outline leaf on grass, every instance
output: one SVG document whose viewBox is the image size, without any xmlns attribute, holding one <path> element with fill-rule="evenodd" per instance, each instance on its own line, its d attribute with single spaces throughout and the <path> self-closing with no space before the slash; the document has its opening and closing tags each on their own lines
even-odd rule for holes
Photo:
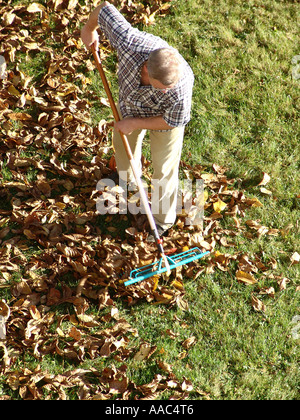
<svg viewBox="0 0 300 420">
<path fill-rule="evenodd" d="M 291 265 L 298 264 L 299 264 L 300 260 L 300 256 L 298 252 L 294 252 L 290 258 L 291 264 Z"/>
<path fill-rule="evenodd" d="M 245 272 L 241 270 L 238 270 L 236 273 L 236 277 L 238 281 L 245 284 L 250 285 L 257 283 L 257 281 L 254 277 L 254 276 L 249 273 Z"/>
<path fill-rule="evenodd" d="M 288 283 L 291 281 L 285 277 L 283 278 L 279 280 L 278 280 L 277 284 L 278 283 L 280 291 L 285 290 L 287 286 L 287 282 Z"/>
<path fill-rule="evenodd" d="M 194 336 L 192 336 L 183 341 L 182 346 L 183 347 L 186 349 L 188 349 L 192 347 L 196 342 L 196 337 Z"/>
<path fill-rule="evenodd" d="M 213 202 L 213 207 L 215 212 L 220 213 L 227 207 L 227 204 L 220 199 L 218 197 L 218 199 L 214 204 Z"/>
<path fill-rule="evenodd" d="M 80 341 L 80 340 L 82 336 L 80 330 L 79 331 L 76 327 L 72 327 L 69 333 L 69 337 L 73 338 L 76 341 Z"/>
<path fill-rule="evenodd" d="M 248 204 L 247 205 L 255 207 L 263 207 L 263 204 L 255 197 L 255 198 L 247 199 L 244 201 Z"/>
<path fill-rule="evenodd" d="M 265 312 L 266 308 L 266 307 L 263 302 L 253 295 L 251 297 L 251 301 L 253 309 L 256 311 L 260 311 Z"/>
<path fill-rule="evenodd" d="M 263 177 L 261 181 L 259 182 L 258 186 L 265 186 L 270 180 L 271 179 L 269 175 L 265 172 L 263 172 Z"/>
<path fill-rule="evenodd" d="M 171 373 L 172 371 L 172 366 L 169 364 L 163 361 L 159 360 L 158 359 L 157 363 L 160 369 L 164 370 L 166 372 Z"/>
<path fill-rule="evenodd" d="M 135 354 L 134 359 L 135 360 L 140 361 L 149 359 L 157 349 L 157 346 L 152 346 L 148 343 L 145 343 L 141 344 L 139 351 Z"/>
<path fill-rule="evenodd" d="M 269 190 L 263 187 L 261 189 L 260 187 L 260 192 L 265 195 L 270 196 L 272 195 L 272 191 Z"/>
</svg>

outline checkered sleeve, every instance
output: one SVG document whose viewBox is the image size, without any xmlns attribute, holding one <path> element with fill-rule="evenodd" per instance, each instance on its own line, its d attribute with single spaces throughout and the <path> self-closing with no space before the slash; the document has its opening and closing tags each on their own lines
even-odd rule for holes
<svg viewBox="0 0 300 420">
<path fill-rule="evenodd" d="M 185 126 L 190 120 L 191 116 L 192 94 L 193 89 L 194 77 L 193 72 L 187 64 L 185 71 L 184 76 L 178 84 L 177 88 L 174 90 L 174 94 L 170 91 L 172 99 L 171 101 L 172 105 L 167 109 L 163 115 L 164 120 L 172 127 Z"/>
<path fill-rule="evenodd" d="M 103 7 L 100 11 L 98 18 L 98 23 L 105 36 L 108 38 L 112 47 L 119 51 L 130 51 L 134 53 L 145 54 L 149 54 L 152 50 L 157 48 L 168 47 L 167 43 L 161 39 L 149 33 L 144 32 L 132 27 L 131 25 L 111 3 L 110 5 Z"/>
<path fill-rule="evenodd" d="M 110 4 L 110 5 L 103 7 L 100 11 L 98 17 L 98 23 L 100 28 L 113 47 L 116 49 L 125 42 L 129 31 L 131 27 L 130 23 L 120 14 L 114 6 Z"/>
</svg>

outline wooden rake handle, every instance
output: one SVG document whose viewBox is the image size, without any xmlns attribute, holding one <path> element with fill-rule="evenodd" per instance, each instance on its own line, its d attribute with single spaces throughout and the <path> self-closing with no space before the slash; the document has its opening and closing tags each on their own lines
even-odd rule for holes
<svg viewBox="0 0 300 420">
<path fill-rule="evenodd" d="M 164 251 L 162 245 L 162 241 L 159 236 L 157 229 L 150 207 L 147 196 L 143 187 L 142 182 L 138 173 L 137 165 L 135 161 L 129 144 L 127 138 L 121 131 L 120 135 L 127 155 L 139 190 L 140 195 L 151 229 L 153 233 L 158 250 L 162 257 L 166 260 Z M 103 69 L 99 55 L 94 46 L 92 44 L 91 48 L 97 68 L 101 77 L 102 82 L 110 104 L 113 114 L 114 118 L 117 122 L 120 121 L 120 118 L 118 110 L 113 99 L 107 79 Z"/>
</svg>

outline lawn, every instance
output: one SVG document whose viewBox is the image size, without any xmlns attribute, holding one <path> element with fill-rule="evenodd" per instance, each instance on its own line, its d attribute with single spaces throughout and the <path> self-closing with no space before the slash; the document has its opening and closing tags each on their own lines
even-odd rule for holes
<svg viewBox="0 0 300 420">
<path fill-rule="evenodd" d="M 204 188 L 204 226 L 187 226 L 182 213 L 164 242 L 166 250 L 175 249 L 177 253 L 195 245 L 210 254 L 200 260 L 164 276 L 125 287 L 124 282 L 134 267 L 152 262 L 156 253 L 155 246 L 145 244 L 143 233 L 136 231 L 131 215 L 97 214 L 96 207 L 100 194 L 96 187 L 99 180 L 109 174 L 112 166 L 111 127 L 112 116 L 92 56 L 81 44 L 80 30 L 94 5 L 87 0 L 0 1 L 0 54 L 7 65 L 0 69 L 0 399 L 69 399 L 130 400 L 134 399 L 245 400 L 299 400 L 300 320 L 299 235 L 299 141 L 300 81 L 299 8 L 296 0 L 233 1 L 229 0 L 117 1 L 126 17 L 139 28 L 161 36 L 178 49 L 191 66 L 195 75 L 192 118 L 186 129 L 180 172 L 181 181 L 202 181 Z M 117 98 L 116 57 L 106 40 L 102 40 L 100 52 L 113 93 Z M 147 181 L 151 174 L 151 161 L 147 139 L 144 148 L 144 177 Z"/>
</svg>

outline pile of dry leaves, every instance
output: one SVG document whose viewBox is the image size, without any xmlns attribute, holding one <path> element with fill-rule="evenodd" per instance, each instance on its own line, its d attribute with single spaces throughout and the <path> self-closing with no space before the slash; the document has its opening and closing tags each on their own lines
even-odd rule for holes
<svg viewBox="0 0 300 420">
<path fill-rule="evenodd" d="M 0 335 L 1 375 L 6 374 L 8 387 L 24 399 L 67 398 L 68 390 L 75 389 L 79 399 L 144 398 L 158 398 L 164 390 L 172 390 L 172 398 L 186 398 L 193 387 L 189 380 L 178 381 L 169 366 L 161 365 L 162 375 L 156 375 L 150 383 L 139 386 L 130 381 L 126 374 L 126 360 L 133 357 L 142 360 L 149 358 L 156 350 L 155 346 L 143 342 L 138 352 L 128 343 L 140 333 L 120 316 L 115 303 L 115 297 L 122 297 L 130 306 L 142 299 L 187 309 L 183 278 L 197 278 L 200 274 L 231 270 L 234 262 L 237 280 L 249 285 L 257 282 L 255 275 L 274 268 L 277 262 L 273 259 L 266 265 L 258 256 L 250 257 L 238 252 L 234 244 L 237 236 L 276 235 L 280 233 L 254 221 L 243 222 L 245 211 L 252 206 L 261 206 L 260 202 L 233 188 L 234 180 L 227 179 L 224 168 L 215 166 L 205 173 L 201 167 L 190 167 L 182 161 L 182 167 L 191 177 L 204 180 L 206 195 L 204 228 L 184 226 L 184 217 L 180 218 L 166 240 L 166 248 L 178 251 L 195 245 L 212 252 L 208 258 L 179 269 L 163 282 L 153 279 L 126 288 L 123 284 L 133 268 L 153 261 L 156 246 L 145 243 L 143 233 L 132 230 L 129 218 L 123 216 L 129 230 L 120 235 L 112 216 L 96 215 L 97 181 L 111 172 L 107 151 L 110 147 L 108 137 L 109 127 L 104 120 L 94 128 L 90 120 L 91 99 L 106 102 L 88 91 L 89 81 L 85 73 L 94 69 L 90 56 L 80 42 L 79 31 L 94 5 L 92 1 L 53 0 L 13 6 L 11 0 L 0 1 L 0 53 L 1 57 L 0 102 L 0 164 L 1 168 L 0 209 L 0 289 L 11 291 L 11 300 L 0 302 Z M 155 17 L 166 13 L 171 4 L 161 0 L 150 0 L 142 3 L 123 0 L 117 3 L 132 22 L 152 23 Z M 38 360 L 49 354 L 77 363 L 79 367 L 61 374 L 48 374 L 38 366 L 33 371 L 21 366 L 20 361 L 29 353 Z M 45 59 L 39 77 L 22 71 L 22 61 L 42 55 Z M 81 361 L 112 357 L 121 367 L 81 369 Z M 265 310 L 257 295 L 252 298 L 254 310 Z M 62 314 L 56 309 L 66 302 L 74 309 Z M 222 218 L 232 218 L 231 228 L 223 229 Z M 90 306 L 98 305 L 100 316 L 91 315 Z M 274 295 L 274 289 L 259 291 Z M 220 247 L 228 249 L 228 254 L 219 252 Z M 282 288 L 286 279 L 279 279 Z"/>
</svg>

